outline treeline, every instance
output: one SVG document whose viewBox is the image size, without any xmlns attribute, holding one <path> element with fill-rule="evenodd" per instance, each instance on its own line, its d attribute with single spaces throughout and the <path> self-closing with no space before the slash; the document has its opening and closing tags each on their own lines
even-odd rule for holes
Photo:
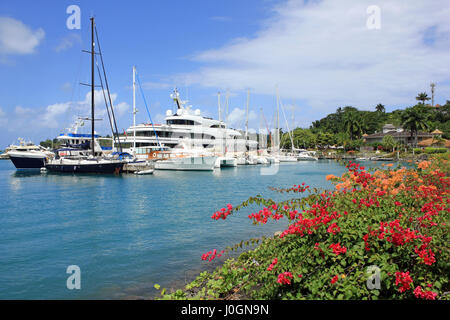
<svg viewBox="0 0 450 320">
<path fill-rule="evenodd" d="M 314 148 L 334 145 L 341 146 L 348 150 L 357 149 L 363 144 L 363 135 L 382 131 L 384 124 L 391 124 L 400 127 L 411 132 L 411 136 L 417 138 L 417 133 L 420 131 L 430 132 L 437 129 L 443 132 L 442 138 L 450 139 L 450 102 L 448 99 L 445 105 L 438 107 L 433 107 L 424 103 L 429 99 L 426 93 L 421 93 L 415 98 L 421 102 L 411 107 L 387 112 L 384 105 L 378 104 L 373 111 L 363 111 L 351 106 L 342 107 L 337 108 L 336 112 L 332 113 L 321 119 L 313 122 L 309 129 L 296 128 L 293 132 L 293 137 L 294 147 L 299 148 Z M 288 149 L 291 148 L 291 138 L 289 133 L 284 133 L 281 142 L 282 148 Z"/>
</svg>

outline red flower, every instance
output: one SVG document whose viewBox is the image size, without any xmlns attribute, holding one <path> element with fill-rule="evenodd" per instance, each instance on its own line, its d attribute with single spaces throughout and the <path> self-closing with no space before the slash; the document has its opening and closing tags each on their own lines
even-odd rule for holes
<svg viewBox="0 0 450 320">
<path fill-rule="evenodd" d="M 397 286 L 400 285 L 399 292 L 404 292 L 410 289 L 410 285 L 411 285 L 413 281 L 409 274 L 409 272 L 396 272 L 395 275 L 396 275 L 396 279 L 395 283 Z"/>
<path fill-rule="evenodd" d="M 278 275 L 278 277 L 277 282 L 281 284 L 291 284 L 291 280 L 293 277 L 293 276 L 291 272 L 285 272 Z"/>
<path fill-rule="evenodd" d="M 333 249 L 333 252 L 337 255 L 341 254 L 342 253 L 346 253 L 347 249 L 346 247 L 340 245 L 340 243 L 336 243 L 338 244 L 331 244 L 329 247 Z"/>
<path fill-rule="evenodd" d="M 272 262 L 267 269 L 267 271 L 272 271 L 274 266 L 278 263 L 278 259 L 276 257 Z"/>
<path fill-rule="evenodd" d="M 340 232 L 340 227 L 335 223 L 334 223 L 330 225 L 327 230 L 328 233 L 332 233 L 334 235 L 339 232 Z"/>
<path fill-rule="evenodd" d="M 336 275 L 331 279 L 330 283 L 331 281 L 331 284 L 333 284 L 337 282 L 339 278 L 338 275 Z"/>
<path fill-rule="evenodd" d="M 423 291 L 421 287 L 419 286 L 417 287 L 416 287 L 414 291 L 414 295 L 418 298 L 429 300 L 435 300 L 436 296 L 437 298 L 437 293 L 434 292 L 429 290 L 427 291 Z"/>
</svg>

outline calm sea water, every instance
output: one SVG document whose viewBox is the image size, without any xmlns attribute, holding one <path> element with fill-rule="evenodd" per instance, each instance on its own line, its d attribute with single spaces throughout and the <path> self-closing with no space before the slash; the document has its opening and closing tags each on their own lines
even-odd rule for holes
<svg viewBox="0 0 450 320">
<path fill-rule="evenodd" d="M 251 196 L 258 194 L 279 199 L 285 197 L 269 190 L 269 186 L 286 187 L 305 182 L 312 187 L 331 187 L 325 178 L 326 174 L 340 175 L 345 171 L 344 167 L 332 161 L 316 161 L 280 165 L 276 175 L 260 175 L 260 166 L 243 166 L 207 172 L 183 172 L 157 171 L 151 176 L 124 175 L 120 176 L 73 175 L 44 174 L 16 171 L 11 161 L 0 161 L 0 192 L 1 196 L 0 217 L 0 299 L 99 299 L 149 297 L 156 293 L 152 286 L 156 283 L 168 288 L 175 283 L 181 284 L 209 265 L 201 260 L 201 254 L 215 248 L 219 250 L 225 247 L 253 237 L 268 235 L 285 227 L 286 222 L 270 223 L 264 227 L 252 225 L 247 216 L 254 211 L 251 207 L 241 211 L 225 220 L 215 221 L 210 218 L 213 213 L 228 203 L 237 204 Z M 81 290 L 68 290 L 66 286 L 67 277 L 66 270 L 69 265 L 78 265 L 81 270 Z"/>
</svg>

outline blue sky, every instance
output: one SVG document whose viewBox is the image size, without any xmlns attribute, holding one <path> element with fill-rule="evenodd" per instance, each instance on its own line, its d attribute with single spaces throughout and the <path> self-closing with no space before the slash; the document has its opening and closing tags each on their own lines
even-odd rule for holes
<svg viewBox="0 0 450 320">
<path fill-rule="evenodd" d="M 200 108 L 205 115 L 217 117 L 217 91 L 230 92 L 230 122 L 233 127 L 242 127 L 247 87 L 251 89 L 251 126 L 258 129 L 261 107 L 268 122 L 272 120 L 275 103 L 275 88 L 278 87 L 288 120 L 292 122 L 291 105 L 295 105 L 295 124 L 304 127 L 340 106 L 351 105 L 363 109 L 373 109 L 377 103 L 385 104 L 388 110 L 413 105 L 418 92 L 428 91 L 431 80 L 437 83 L 436 102 L 443 103 L 450 98 L 450 21 L 450 3 L 439 1 L 367 1 L 363 0 L 279 1 L 260 0 L 230 1 L 199 0 L 193 1 L 74 1 L 46 1 L 2 0 L 0 6 L 0 150 L 20 136 L 36 143 L 46 138 L 52 138 L 68 127 L 77 115 L 87 116 L 87 88 L 78 86 L 78 82 L 89 82 L 89 56 L 80 51 L 89 47 L 89 16 L 95 15 L 110 85 L 119 118 L 120 130 L 131 125 L 132 82 L 132 66 L 136 64 L 153 119 L 162 122 L 166 110 L 172 106 L 169 95 L 174 86 L 178 87 L 184 99 L 187 95 L 194 108 Z M 81 8 L 81 30 L 68 30 L 66 8 L 74 3 Z M 380 7 L 381 28 L 373 31 L 367 28 L 367 7 L 374 4 Z M 99 97 L 99 112 L 105 119 L 98 126 L 100 133 L 108 134 L 106 117 Z M 149 121 L 140 97 L 138 101 L 138 122 Z"/>
</svg>

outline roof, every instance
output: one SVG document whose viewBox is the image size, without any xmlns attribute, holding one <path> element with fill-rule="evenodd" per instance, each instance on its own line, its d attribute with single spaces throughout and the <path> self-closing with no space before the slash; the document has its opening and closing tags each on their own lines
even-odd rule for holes
<svg viewBox="0 0 450 320">
<path fill-rule="evenodd" d="M 444 133 L 437 129 L 432 132 L 430 133 L 435 134 L 442 134 Z"/>
<path fill-rule="evenodd" d="M 386 124 L 382 127 L 385 128 L 397 128 L 392 124 Z"/>
<path fill-rule="evenodd" d="M 440 141 L 433 138 L 428 138 L 430 139 L 426 139 L 418 143 L 419 146 L 424 147 L 428 147 L 434 145 L 439 145 L 439 143 Z M 443 144 L 442 142 L 441 146 L 446 146 L 444 147 L 450 148 L 450 140 L 444 139 L 443 140 Z"/>
<path fill-rule="evenodd" d="M 379 132 L 381 133 L 377 133 L 371 134 L 365 137 L 367 139 L 383 138 L 384 136 L 389 135 L 395 138 L 408 138 L 411 136 L 411 132 L 408 130 L 406 130 L 401 132 L 393 131 L 389 131 L 385 133 Z M 426 137 L 430 137 L 434 136 L 430 133 L 419 131 L 418 133 L 418 137 L 424 138 Z"/>
</svg>

